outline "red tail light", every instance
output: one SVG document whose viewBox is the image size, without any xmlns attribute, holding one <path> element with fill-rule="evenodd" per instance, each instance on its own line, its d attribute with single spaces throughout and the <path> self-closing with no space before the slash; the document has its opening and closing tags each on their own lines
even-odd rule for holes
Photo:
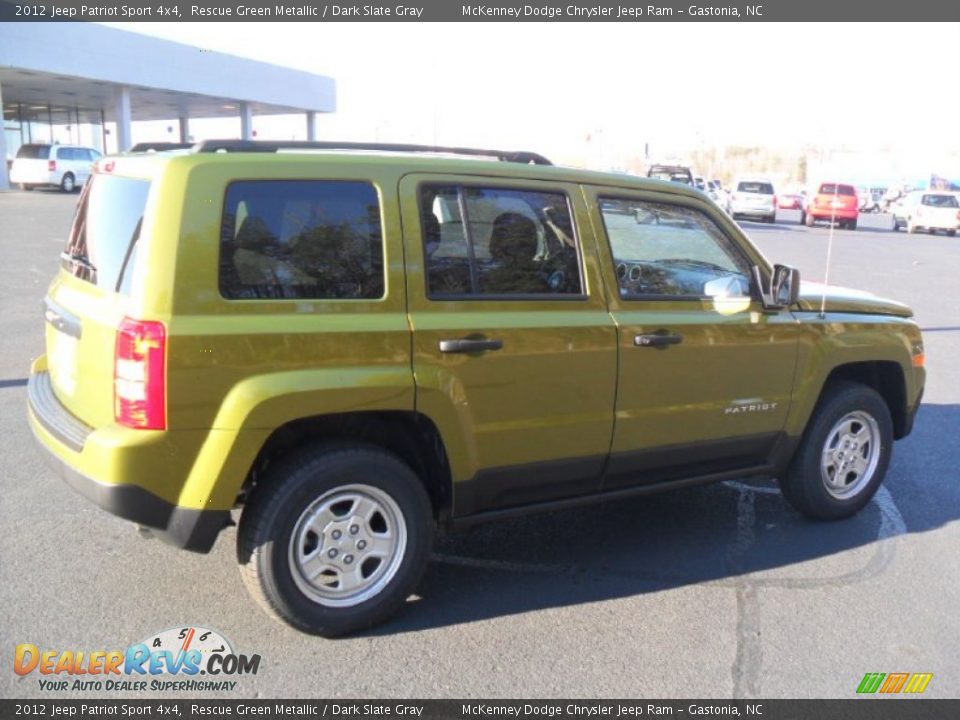
<svg viewBox="0 0 960 720">
<path fill-rule="evenodd" d="M 166 332 L 162 322 L 140 321 L 124 318 L 117 331 L 116 342 L 114 378 L 115 422 L 132 428 L 162 430 L 166 428 L 165 400 L 165 378 Z"/>
<path fill-rule="evenodd" d="M 53 172 L 57 170 L 57 165 L 56 160 L 48 160 L 48 171 Z"/>
</svg>

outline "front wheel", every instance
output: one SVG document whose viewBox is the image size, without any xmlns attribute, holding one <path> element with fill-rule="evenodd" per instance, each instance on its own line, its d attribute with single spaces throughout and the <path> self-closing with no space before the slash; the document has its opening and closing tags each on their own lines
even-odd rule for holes
<svg viewBox="0 0 960 720">
<path fill-rule="evenodd" d="M 415 587 L 425 569 L 432 543 L 433 519 L 430 501 L 418 477 L 398 458 L 376 447 L 339 445 L 316 448 L 301 452 L 267 473 L 254 490 L 242 516 L 238 536 L 238 550 L 243 580 L 254 597 L 269 614 L 303 631 L 331 637 L 366 629 L 389 618 L 402 606 Z"/>
<path fill-rule="evenodd" d="M 870 387 L 853 382 L 838 382 L 827 388 L 810 421 L 797 452 L 780 484 L 784 495 L 793 507 L 808 517 L 819 520 L 835 520 L 852 516 L 864 507 L 877 491 L 889 464 L 893 438 L 893 426 L 888 407 L 882 397 Z"/>
<path fill-rule="evenodd" d="M 63 177 L 61 183 L 61 190 L 66 193 L 71 193 L 75 191 L 76 187 L 75 179 L 72 173 L 67 172 Z"/>
</svg>

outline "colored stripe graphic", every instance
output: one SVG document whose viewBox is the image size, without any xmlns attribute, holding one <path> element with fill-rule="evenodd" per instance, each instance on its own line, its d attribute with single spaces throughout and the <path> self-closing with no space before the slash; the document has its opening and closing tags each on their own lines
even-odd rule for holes
<svg viewBox="0 0 960 720">
<path fill-rule="evenodd" d="M 899 693 L 906 681 L 909 675 L 908 673 L 892 673 L 887 676 L 887 678 L 879 692 L 888 694 Z"/>
<path fill-rule="evenodd" d="M 933 676 L 933 673 L 914 673 L 911 677 L 903 691 L 905 693 L 923 693 Z"/>
<path fill-rule="evenodd" d="M 866 673 L 857 689 L 857 693 L 870 694 L 875 693 L 886 675 L 883 673 Z"/>
</svg>

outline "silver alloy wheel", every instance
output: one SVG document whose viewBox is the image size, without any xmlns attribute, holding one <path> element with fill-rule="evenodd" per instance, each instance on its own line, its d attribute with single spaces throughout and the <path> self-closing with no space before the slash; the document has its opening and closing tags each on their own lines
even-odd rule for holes
<svg viewBox="0 0 960 720">
<path fill-rule="evenodd" d="M 292 576 L 299 589 L 311 600 L 327 607 L 353 607 L 377 595 L 392 581 L 403 559 L 407 542 L 407 530 L 403 515 L 394 499 L 388 494 L 373 486 L 358 484 L 339 487 L 325 493 L 307 507 L 296 522 L 289 546 L 289 559 Z"/>
<path fill-rule="evenodd" d="M 856 496 L 872 480 L 878 464 L 881 452 L 881 438 L 879 426 L 875 418 L 867 412 L 858 410 L 848 413 L 835 424 L 828 434 L 822 452 L 820 468 L 821 478 L 828 493 L 837 500 L 845 500 Z"/>
</svg>

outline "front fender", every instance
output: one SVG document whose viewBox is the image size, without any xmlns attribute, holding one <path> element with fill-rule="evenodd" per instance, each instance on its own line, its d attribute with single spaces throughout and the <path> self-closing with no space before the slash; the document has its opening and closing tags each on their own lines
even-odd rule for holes
<svg viewBox="0 0 960 720">
<path fill-rule="evenodd" d="M 800 323 L 799 354 L 793 401 L 786 427 L 787 434 L 798 437 L 803 434 L 826 382 L 832 373 L 842 366 L 870 362 L 882 362 L 895 363 L 900 369 L 904 384 L 905 398 L 908 409 L 918 402 L 923 388 L 924 372 L 921 368 L 914 368 L 912 363 L 915 349 L 923 346 L 920 330 L 913 321 L 898 317 L 832 313 L 823 318 L 812 312 L 794 313 Z"/>
</svg>

